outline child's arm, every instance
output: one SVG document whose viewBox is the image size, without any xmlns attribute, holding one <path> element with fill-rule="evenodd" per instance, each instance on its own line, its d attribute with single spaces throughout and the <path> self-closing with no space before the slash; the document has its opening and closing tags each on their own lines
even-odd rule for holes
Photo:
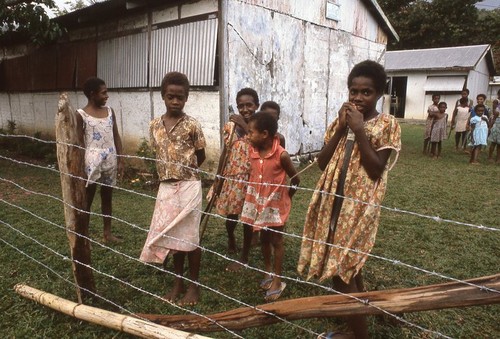
<svg viewBox="0 0 500 339">
<path fill-rule="evenodd" d="M 360 161 L 368 175 L 374 181 L 379 179 L 382 175 L 384 171 L 392 149 L 385 149 L 378 151 L 373 149 L 365 133 L 363 122 L 363 114 L 360 112 L 352 105 L 346 112 L 346 119 L 347 123 L 354 133 L 356 142 L 357 142 L 360 153 Z"/>
<path fill-rule="evenodd" d="M 205 149 L 203 148 L 204 149 L 195 150 L 195 154 L 197 158 L 197 166 L 200 167 L 205 160 L 206 158 Z"/>
<path fill-rule="evenodd" d="M 116 116 L 114 111 L 111 107 L 113 123 L 113 130 L 114 142 L 117 154 L 118 155 L 117 160 L 118 169 L 117 170 L 120 176 L 123 172 L 124 167 L 122 158 L 119 156 L 121 155 L 123 150 L 122 145 L 122 143 L 120 135 L 118 131 Z"/>
<path fill-rule="evenodd" d="M 285 171 L 288 176 L 288 177 L 292 178 L 291 181 L 291 185 L 294 186 L 298 186 L 300 183 L 300 179 L 288 153 L 288 152 L 285 151 L 281 153 L 280 158 L 280 162 L 282 167 Z M 293 188 L 293 187 L 289 189 L 289 195 L 291 199 L 296 192 L 296 188 Z"/>
<path fill-rule="evenodd" d="M 455 108 L 452 114 L 451 125 L 453 129 L 455 126 L 456 121 L 454 120 L 456 120 L 456 116 L 458 111 L 458 108 Z"/>
<path fill-rule="evenodd" d="M 325 169 L 337 147 L 340 140 L 345 134 L 347 130 L 346 115 L 346 110 L 349 104 L 345 102 L 339 110 L 338 115 L 338 123 L 335 129 L 335 133 L 332 137 L 323 148 L 318 155 L 317 158 L 318 165 L 321 170 Z"/>
<path fill-rule="evenodd" d="M 78 144 L 86 148 L 86 146 L 84 140 L 84 126 L 83 119 L 80 113 L 77 112 L 75 115 L 76 115 L 76 129 Z"/>
<path fill-rule="evenodd" d="M 239 114 L 232 114 L 229 118 L 229 120 L 233 122 L 237 125 L 242 129 L 244 130 L 244 132 L 245 136 L 248 132 L 248 126 L 243 117 Z"/>
</svg>

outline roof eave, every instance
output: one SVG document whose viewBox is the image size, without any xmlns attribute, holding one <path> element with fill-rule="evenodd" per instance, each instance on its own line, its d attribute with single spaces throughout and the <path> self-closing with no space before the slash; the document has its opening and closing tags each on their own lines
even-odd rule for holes
<svg viewBox="0 0 500 339">
<path fill-rule="evenodd" d="M 366 6 L 370 12 L 376 19 L 381 25 L 383 30 L 396 41 L 400 40 L 399 36 L 392 25 L 389 20 L 376 0 L 361 0 Z"/>
</svg>

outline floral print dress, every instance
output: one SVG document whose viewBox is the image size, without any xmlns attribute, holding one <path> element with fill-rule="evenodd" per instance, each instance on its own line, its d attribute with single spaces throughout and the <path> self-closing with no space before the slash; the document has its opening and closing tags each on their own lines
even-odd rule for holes
<svg viewBox="0 0 500 339">
<path fill-rule="evenodd" d="M 225 179 L 216 204 L 216 210 L 218 214 L 225 215 L 239 215 L 242 210 L 245 198 L 250 169 L 249 149 L 250 145 L 246 137 L 240 134 L 236 127 L 232 140 L 230 140 L 231 129 L 234 124 L 232 121 L 225 124 L 223 131 L 228 159 L 222 174 Z"/>
<path fill-rule="evenodd" d="M 87 175 L 87 185 L 97 182 L 112 186 L 116 185 L 117 169 L 117 153 L 114 141 L 112 110 L 107 106 L 108 116 L 104 118 L 96 118 L 88 114 L 82 109 L 77 110 L 82 117 L 83 121 L 85 150 L 85 171 Z"/>
<path fill-rule="evenodd" d="M 298 266 L 298 273 L 305 275 L 307 279 L 316 278 L 323 281 L 334 276 L 339 276 L 346 284 L 359 272 L 374 244 L 377 231 L 380 212 L 379 205 L 382 201 L 386 190 L 387 172 L 392 166 L 387 165 L 380 179 L 374 181 L 370 178 L 360 162 L 360 153 L 357 143 L 355 142 L 345 180 L 344 192 L 345 196 L 335 231 L 331 233 L 330 228 L 331 215 L 336 191 L 345 151 L 346 137 L 342 137 L 333 155 L 318 182 L 308 209 L 304 227 L 302 243 Z M 401 147 L 400 134 L 400 127 L 395 118 L 385 114 L 380 114 L 374 118 L 364 122 L 364 129 L 371 145 L 375 150 L 392 149 L 399 153 Z M 332 139 L 338 119 L 327 130 L 325 136 L 325 143 Z"/>
</svg>

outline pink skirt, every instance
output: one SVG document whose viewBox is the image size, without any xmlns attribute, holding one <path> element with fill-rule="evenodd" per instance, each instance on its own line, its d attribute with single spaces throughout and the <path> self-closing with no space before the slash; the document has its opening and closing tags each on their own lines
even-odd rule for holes
<svg viewBox="0 0 500 339">
<path fill-rule="evenodd" d="M 161 182 L 159 188 L 150 228 L 145 245 L 140 256 L 140 261 L 151 263 L 163 263 L 170 251 L 178 251 L 189 252 L 195 250 L 199 244 L 199 227 L 201 215 L 202 201 L 202 194 L 201 181 L 179 181 L 177 182 Z"/>
</svg>

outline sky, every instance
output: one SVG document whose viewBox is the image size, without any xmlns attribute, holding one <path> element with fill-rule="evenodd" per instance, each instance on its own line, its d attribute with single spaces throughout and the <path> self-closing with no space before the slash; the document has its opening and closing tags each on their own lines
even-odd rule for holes
<svg viewBox="0 0 500 339">
<path fill-rule="evenodd" d="M 480 9 L 492 10 L 496 8 L 500 8 L 500 0 L 484 0 L 476 4 L 476 7 Z"/>
</svg>

